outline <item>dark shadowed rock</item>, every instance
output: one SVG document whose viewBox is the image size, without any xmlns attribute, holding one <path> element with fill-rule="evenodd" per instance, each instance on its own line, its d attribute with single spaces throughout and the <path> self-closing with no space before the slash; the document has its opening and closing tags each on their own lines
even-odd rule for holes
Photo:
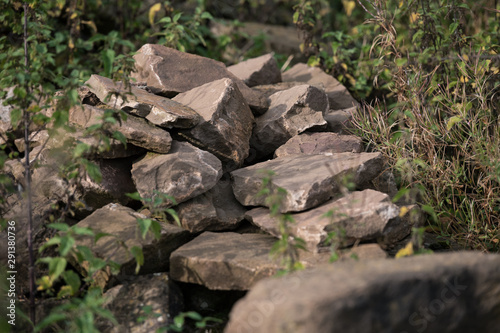
<svg viewBox="0 0 500 333">
<path fill-rule="evenodd" d="M 173 197 L 177 203 L 181 203 L 197 196 L 209 190 L 214 187 L 222 175 L 222 165 L 219 159 L 210 153 L 197 148 L 186 142 L 180 142 L 174 141 L 172 145 L 172 149 L 169 154 L 161 154 L 149 153 L 141 159 L 135 162 L 132 169 L 132 177 L 139 193 L 144 198 L 154 198 L 158 195 L 154 191 Z M 167 206 L 173 203 L 169 200 L 163 204 Z"/>
<path fill-rule="evenodd" d="M 187 91 L 207 83 L 224 78 L 231 78 L 237 85 L 250 107 L 257 109 L 267 109 L 267 104 L 265 100 L 261 100 L 259 95 L 254 92 L 240 80 L 227 70 L 223 63 L 207 58 L 178 51 L 161 45 L 145 44 L 138 51 L 134 57 L 137 72 L 132 75 L 139 83 L 147 85 L 150 90 L 154 93 L 168 97 L 172 97 L 179 93 Z"/>
<path fill-rule="evenodd" d="M 105 302 L 102 306 L 111 311 L 119 325 L 115 326 L 110 322 L 101 321 L 98 326 L 100 332 L 113 333 L 146 333 L 153 332 L 172 323 L 174 318 L 179 312 L 183 310 L 183 297 L 179 288 L 171 281 L 166 273 L 151 275 L 135 276 L 129 280 L 108 290 L 104 295 Z M 147 312 L 144 307 L 150 307 Z"/>
<path fill-rule="evenodd" d="M 176 250 L 171 257 L 170 274 L 172 279 L 184 282 L 194 283 L 203 285 L 210 289 L 219 290 L 247 290 L 259 280 L 272 275 L 277 271 L 278 265 L 270 258 L 269 253 L 275 241 L 273 236 L 258 234 L 239 234 L 230 232 L 222 233 L 205 232 L 192 241 Z"/>
<path fill-rule="evenodd" d="M 119 123 L 110 126 L 110 131 L 120 131 L 125 137 L 128 143 L 159 153 L 166 153 L 170 150 L 171 142 L 171 137 L 169 133 L 149 123 L 144 119 L 129 115 L 125 121 L 123 120 Z M 72 107 L 69 112 L 69 121 L 84 128 L 86 128 L 92 125 L 101 123 L 100 119 L 104 114 L 104 110 L 88 105 Z"/>
<path fill-rule="evenodd" d="M 137 220 L 138 218 L 145 219 L 145 215 L 138 213 L 127 207 L 112 203 L 105 206 L 99 209 L 77 224 L 78 227 L 90 227 L 96 234 L 100 232 L 110 234 L 100 238 L 94 245 L 94 237 L 82 237 L 77 240 L 77 245 L 81 245 L 88 246 L 97 257 L 112 260 L 121 265 L 120 274 L 130 275 L 134 274 L 136 264 L 135 260 L 127 250 L 135 246 L 141 247 L 144 255 L 144 264 L 140 269 L 141 274 L 145 274 L 157 272 L 164 272 L 168 270 L 170 254 L 181 245 L 189 241 L 190 237 L 189 232 L 171 224 L 164 223 L 160 223 L 161 229 L 161 237 L 157 241 L 149 232 L 144 240 L 141 236 Z M 105 282 L 109 280 L 110 276 L 103 275 L 101 281 Z M 86 267 L 80 267 L 85 271 Z"/>
<path fill-rule="evenodd" d="M 326 265 L 316 269 L 303 271 L 278 278 L 266 279 L 258 283 L 232 310 L 225 333 L 242 332 L 254 333 L 296 332 L 396 332 L 497 332 L 500 318 L 500 289 L 497 284 L 500 277 L 500 254 L 460 253 L 419 256 L 403 259 L 340 263 L 336 265 Z"/>
<path fill-rule="evenodd" d="M 86 82 L 92 92 L 104 103 L 113 108 L 119 108 L 129 113 L 140 117 L 144 117 L 152 123 L 158 126 L 166 128 L 189 128 L 195 126 L 198 122 L 200 117 L 195 111 L 188 107 L 164 97 L 149 93 L 142 89 L 132 86 L 129 91 L 124 87 L 122 82 L 114 82 L 110 79 L 97 75 L 92 75 L 90 79 Z M 113 93 L 121 93 L 118 96 Z"/>
<path fill-rule="evenodd" d="M 275 151 L 275 157 L 281 157 L 290 155 L 301 154 L 309 155 L 316 154 L 327 154 L 347 152 L 359 153 L 363 150 L 362 140 L 358 137 L 350 135 L 339 135 L 335 133 L 322 132 L 320 133 L 304 133 L 293 137 Z"/>
<path fill-rule="evenodd" d="M 242 164 L 249 152 L 249 142 L 252 132 L 252 128 L 254 119 L 251 111 L 240 92 L 237 85 L 231 79 L 221 79 L 203 85 L 176 96 L 173 100 L 188 106 L 200 114 L 202 118 L 199 124 L 196 127 L 182 132 L 187 136 L 195 139 L 195 142 L 200 142 L 202 149 L 208 150 L 225 161 L 232 161 L 238 166 Z"/>
<path fill-rule="evenodd" d="M 306 83 L 310 85 L 316 86 L 324 90 L 328 96 L 331 109 L 335 110 L 349 108 L 358 105 L 357 101 L 352 97 L 347 89 L 338 81 L 330 75 L 327 74 L 319 68 L 315 67 L 310 67 L 306 64 L 300 63 L 294 66 L 282 74 L 282 78 L 284 82 L 297 81 Z"/>
<path fill-rule="evenodd" d="M 301 213 L 291 214 L 296 223 L 289 224 L 292 234 L 303 239 L 306 243 L 309 251 L 316 253 L 319 248 L 329 246 L 325 242 L 330 231 L 345 233 L 345 245 L 352 244 L 355 240 L 366 241 L 385 238 L 392 243 L 405 237 L 410 234 L 412 227 L 418 226 L 422 221 L 416 217 L 404 219 L 400 218 L 400 208 L 392 203 L 388 195 L 383 193 L 371 190 L 353 192 L 343 198 L 330 201 L 316 208 Z M 270 216 L 270 211 L 266 208 L 256 208 L 246 212 L 246 218 L 275 237 L 280 237 L 278 221 Z M 412 210 L 418 207 L 411 207 Z"/>
<path fill-rule="evenodd" d="M 293 155 L 278 158 L 234 171 L 231 174 L 233 178 L 233 188 L 235 196 L 243 205 L 252 206 L 265 206 L 265 196 L 257 196 L 262 186 L 262 180 L 265 175 L 261 170 L 272 170 L 275 174 L 271 180 L 270 185 L 272 192 L 281 187 L 287 191 L 281 206 L 281 212 L 296 212 L 312 208 L 327 201 L 340 192 L 337 181 L 349 176 L 358 187 L 362 187 L 381 172 L 384 161 L 380 153 L 339 153 L 328 155 Z"/>
<path fill-rule="evenodd" d="M 247 86 L 252 87 L 259 85 L 273 84 L 276 83 L 281 82 L 281 73 L 276 61 L 271 53 L 259 57 L 246 60 L 227 68 L 234 75 L 244 82 Z"/>
<path fill-rule="evenodd" d="M 300 85 L 284 91 L 277 92 L 270 97 L 270 106 L 268 111 L 264 114 L 256 119 L 256 125 L 251 140 L 251 145 L 260 154 L 264 156 L 272 153 L 273 151 L 292 137 L 309 129 L 326 125 L 323 115 L 328 109 L 328 99 L 324 92 L 314 87 L 307 85 Z"/>
<path fill-rule="evenodd" d="M 212 189 L 192 199 L 178 205 L 175 209 L 183 227 L 193 233 L 205 231 L 213 231 L 228 230 L 236 228 L 243 219 L 246 209 L 236 200 L 232 191 L 230 180 L 221 179 Z"/>
</svg>

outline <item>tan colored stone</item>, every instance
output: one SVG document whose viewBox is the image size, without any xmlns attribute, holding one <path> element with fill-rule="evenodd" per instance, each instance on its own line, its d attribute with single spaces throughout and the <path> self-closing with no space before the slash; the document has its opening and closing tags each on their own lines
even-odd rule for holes
<svg viewBox="0 0 500 333">
<path fill-rule="evenodd" d="M 247 86 L 252 87 L 259 85 L 271 84 L 281 82 L 281 73 L 276 61 L 271 53 L 255 58 L 250 59 L 228 67 L 227 69 L 246 84 Z"/>
</svg>

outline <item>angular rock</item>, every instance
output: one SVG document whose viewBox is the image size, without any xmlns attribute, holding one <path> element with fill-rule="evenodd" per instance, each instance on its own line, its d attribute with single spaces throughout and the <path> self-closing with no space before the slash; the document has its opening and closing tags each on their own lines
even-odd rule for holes
<svg viewBox="0 0 500 333">
<path fill-rule="evenodd" d="M 330 107 L 330 109 L 336 110 L 349 108 L 358 105 L 357 101 L 352 97 L 347 89 L 338 81 L 330 75 L 326 74 L 322 69 L 315 67 L 309 67 L 307 64 L 299 63 L 282 74 L 282 78 L 284 82 L 297 81 L 306 83 L 315 86 L 324 90 L 328 96 Z"/>
<path fill-rule="evenodd" d="M 168 97 L 172 97 L 179 93 L 187 91 L 207 83 L 224 78 L 229 78 L 233 80 L 252 109 L 266 109 L 268 105 L 265 100 L 261 100 L 259 95 L 254 92 L 240 80 L 227 70 L 223 63 L 207 58 L 178 51 L 161 45 L 145 44 L 138 51 L 134 57 L 137 72 L 132 74 L 138 83 L 147 85 L 150 90 L 154 93 Z"/>
<path fill-rule="evenodd" d="M 290 223 L 290 230 L 293 235 L 301 238 L 306 242 L 308 250 L 316 254 L 320 248 L 329 246 L 326 242 L 329 232 L 333 231 L 345 233 L 344 246 L 351 244 L 356 240 L 363 241 L 375 240 L 385 238 L 389 243 L 399 240 L 410 234 L 412 227 L 417 227 L 421 220 L 405 219 L 400 218 L 400 208 L 391 202 L 389 196 L 386 194 L 368 189 L 368 190 L 353 192 L 340 199 L 330 201 L 316 208 L 301 213 L 291 214 L 296 223 Z M 270 211 L 266 208 L 256 208 L 246 212 L 246 218 L 267 232 L 276 237 L 280 237 L 278 221 L 270 216 Z M 415 206 L 410 208 L 417 209 Z"/>
<path fill-rule="evenodd" d="M 362 244 L 349 248 L 338 250 L 338 259 L 332 263 L 331 260 L 332 254 L 330 249 L 316 253 L 305 251 L 299 251 L 299 260 L 306 269 L 316 267 L 320 265 L 329 265 L 336 264 L 337 262 L 370 260 L 387 258 L 388 254 L 383 250 L 379 244 L 373 243 L 368 244 Z"/>
<path fill-rule="evenodd" d="M 114 333 L 133 332 L 142 333 L 154 332 L 173 322 L 173 318 L 183 309 L 183 297 L 179 288 L 171 281 L 166 273 L 152 275 L 138 276 L 127 281 L 108 290 L 103 296 L 105 300 L 103 307 L 111 311 L 119 325 L 115 326 L 110 322 L 103 322 L 98 324 L 99 332 Z M 146 313 L 144 307 L 150 307 L 150 312 Z"/>
<path fill-rule="evenodd" d="M 267 155 L 272 153 L 273 151 L 292 137 L 309 129 L 326 125 L 323 115 L 328 109 L 328 99 L 324 92 L 314 87 L 307 85 L 301 85 L 290 89 L 273 94 L 270 98 L 270 106 L 268 111 L 263 115 L 256 119 L 256 125 L 251 140 L 251 145 L 256 151 L 262 155 Z"/>
<path fill-rule="evenodd" d="M 123 120 L 119 123 L 110 126 L 110 131 L 120 131 L 125 137 L 128 143 L 159 153 L 166 153 L 170 150 L 171 142 L 171 137 L 169 133 L 149 123 L 144 119 L 129 115 L 125 121 Z M 104 111 L 100 108 L 88 105 L 84 105 L 71 108 L 69 112 L 69 120 L 70 122 L 86 128 L 92 125 L 101 123 L 100 117 L 104 116 Z"/>
<path fill-rule="evenodd" d="M 281 82 L 281 73 L 276 61 L 271 53 L 259 57 L 250 59 L 249 59 L 232 66 L 226 67 L 229 71 L 245 83 L 247 86 L 252 87 L 259 85 L 273 84 L 276 83 Z"/>
<path fill-rule="evenodd" d="M 359 153 L 363 150 L 362 140 L 358 137 L 351 135 L 339 135 L 335 133 L 322 132 L 320 133 L 304 133 L 293 137 L 275 151 L 275 157 L 281 157 L 290 155 L 301 154 L 309 155 L 316 154 L 329 154 L 347 152 Z"/>
<path fill-rule="evenodd" d="M 226 161 L 232 161 L 238 166 L 242 164 L 249 152 L 249 142 L 252 132 L 254 118 L 251 111 L 240 92 L 235 82 L 229 79 L 221 79 L 203 85 L 176 96 L 173 100 L 192 108 L 201 115 L 202 119 L 197 126 L 189 130 L 183 131 L 188 137 L 194 138 L 196 142 L 200 142 L 205 150 L 209 150 L 217 156 Z"/>
<path fill-rule="evenodd" d="M 155 191 L 168 195 L 174 198 L 177 204 L 181 203 L 197 196 L 213 188 L 222 176 L 222 165 L 219 159 L 210 153 L 199 149 L 186 142 L 181 142 L 173 141 L 170 153 L 164 155 L 149 153 L 141 159 L 134 163 L 132 169 L 132 178 L 136 186 L 138 191 L 143 198 L 154 198 L 158 195 Z M 168 200 L 163 204 L 166 206 L 171 205 L 172 201 Z"/>
<path fill-rule="evenodd" d="M 222 233 L 205 232 L 192 241 L 176 250 L 171 256 L 170 275 L 172 279 L 184 282 L 200 284 L 214 290 L 248 290 L 259 280 L 273 275 L 279 267 L 270 257 L 269 253 L 275 240 L 272 236 L 257 234 L 239 234 L 230 232 Z"/>
<path fill-rule="evenodd" d="M 49 136 L 48 131 L 44 130 L 37 132 L 31 134 L 29 140 L 31 149 L 44 144 L 49 138 Z M 14 141 L 15 144 L 19 151 L 20 152 L 24 152 L 25 150 L 25 145 L 24 138 L 19 138 Z"/>
<path fill-rule="evenodd" d="M 270 170 L 274 172 L 269 185 L 272 192 L 280 187 L 287 191 L 286 196 L 284 196 L 280 211 L 283 213 L 288 212 L 296 212 L 315 207 L 325 202 L 340 192 L 337 182 L 345 177 L 352 177 L 352 181 L 356 184 L 358 188 L 362 188 L 381 172 L 384 161 L 380 153 L 338 153 L 330 155 L 294 155 L 277 158 L 269 161 L 256 164 L 252 166 L 236 170 L 231 173 L 233 180 L 233 189 L 235 196 L 239 202 L 246 206 L 265 206 L 265 196 L 258 196 L 262 186 L 262 180 L 265 175 L 261 170 Z"/>
<path fill-rule="evenodd" d="M 14 97 L 14 87 L 9 87 L 11 88 L 6 89 L 6 95 L 4 99 L 0 99 L 0 132 L 3 136 L 4 135 L 8 132 L 12 131 L 12 127 L 10 114 L 14 107 L 10 105 L 4 105 L 7 99 Z"/>
<path fill-rule="evenodd" d="M 135 259 L 129 253 L 126 248 L 130 249 L 134 246 L 142 247 L 144 257 L 144 265 L 141 266 L 140 273 L 143 274 L 168 271 L 170 254 L 176 249 L 190 240 L 189 232 L 171 224 L 161 223 L 160 239 L 156 240 L 149 232 L 144 240 L 139 230 L 137 219 L 141 218 L 145 220 L 146 216 L 138 213 L 131 209 L 117 204 L 111 203 L 97 210 L 76 225 L 79 227 L 90 227 L 96 234 L 100 232 L 110 234 L 100 238 L 94 245 L 94 237 L 80 237 L 77 241 L 77 245 L 81 245 L 88 246 L 97 257 L 110 259 L 121 265 L 119 275 L 133 275 L 135 270 L 136 264 Z M 109 281 L 110 276 L 102 275 L 103 282 Z M 85 271 L 86 267 L 80 267 Z"/>
<path fill-rule="evenodd" d="M 142 89 L 132 86 L 130 87 L 130 91 L 123 87 L 123 82 L 114 83 L 111 79 L 97 75 L 92 75 L 90 79 L 86 82 L 92 92 L 104 103 L 113 108 L 119 108 L 129 113 L 140 117 L 144 117 L 152 123 L 160 127 L 167 128 L 189 128 L 195 126 L 201 117 L 192 109 L 184 105 L 164 97 L 149 93 Z M 115 92 L 120 93 L 125 96 L 126 100 L 121 96 L 114 95 Z"/>
<path fill-rule="evenodd" d="M 192 233 L 196 233 L 206 231 L 217 231 L 235 229 L 243 219 L 246 209 L 236 200 L 232 191 L 230 180 L 221 179 L 212 189 L 190 200 L 180 204 L 175 209 L 181 222 L 183 228 L 187 229 Z"/>
<path fill-rule="evenodd" d="M 327 129 L 328 131 L 342 134 L 343 132 L 349 133 L 349 129 L 353 128 L 352 120 L 353 116 L 357 111 L 357 107 L 353 107 L 344 109 L 336 110 L 330 110 L 324 115 L 324 119 L 328 122 Z"/>
<path fill-rule="evenodd" d="M 315 269 L 302 271 L 282 277 L 260 281 L 232 310 L 229 322 L 224 332 L 264 332 L 268 333 L 283 332 L 365 332 L 369 331 L 378 332 L 467 332 L 471 331 L 486 332 L 497 332 L 500 314 L 500 289 L 498 283 L 500 276 L 500 254 L 456 253 L 428 255 L 395 260 L 379 260 L 360 262 L 349 262 L 323 266 Z"/>
</svg>

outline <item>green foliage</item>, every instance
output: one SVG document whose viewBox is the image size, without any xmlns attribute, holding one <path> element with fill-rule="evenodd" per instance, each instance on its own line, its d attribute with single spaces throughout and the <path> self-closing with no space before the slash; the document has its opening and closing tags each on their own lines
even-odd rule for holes
<svg viewBox="0 0 500 333">
<path fill-rule="evenodd" d="M 219 318 L 211 317 L 204 317 L 197 313 L 198 312 L 190 311 L 188 312 L 183 312 L 178 315 L 174 317 L 173 323 L 166 327 L 162 329 L 158 330 L 158 333 L 163 332 L 184 332 L 185 329 L 186 319 L 192 319 L 195 323 L 195 327 L 200 329 L 204 329 L 208 327 L 212 323 L 223 323 Z"/>
</svg>

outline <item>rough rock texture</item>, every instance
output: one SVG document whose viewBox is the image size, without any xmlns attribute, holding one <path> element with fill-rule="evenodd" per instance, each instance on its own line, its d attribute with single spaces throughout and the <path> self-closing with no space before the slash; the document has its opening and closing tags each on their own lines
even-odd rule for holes
<svg viewBox="0 0 500 333">
<path fill-rule="evenodd" d="M 324 92 L 317 88 L 307 85 L 293 87 L 293 88 L 275 93 L 270 98 L 270 106 L 268 111 L 263 115 L 256 119 L 256 124 L 251 141 L 251 145 L 259 154 L 264 156 L 272 153 L 277 148 L 292 137 L 311 128 L 317 128 L 326 125 L 323 115 L 328 109 L 328 102 L 327 97 Z"/>
<path fill-rule="evenodd" d="M 14 95 L 14 87 L 12 87 L 8 89 L 6 95 L 4 99 L 0 99 L 0 132 L 3 136 L 8 132 L 12 130 L 12 127 L 10 113 L 13 109 L 13 107 L 9 105 L 4 105 L 4 102 L 8 99 L 13 97 Z"/>
<path fill-rule="evenodd" d="M 336 200 L 332 200 L 320 206 L 304 212 L 291 215 L 296 222 L 290 225 L 292 234 L 303 239 L 306 243 L 309 251 L 317 252 L 318 248 L 329 246 L 325 242 L 330 231 L 345 231 L 346 245 L 351 244 L 356 240 L 365 241 L 385 238 L 393 242 L 401 239 L 410 234 L 412 227 L 420 226 L 421 219 L 417 216 L 400 219 L 400 208 L 390 202 L 389 195 L 368 189 L 363 191 L 352 192 L 347 196 Z M 270 216 L 270 211 L 266 208 L 256 208 L 246 212 L 246 218 L 275 237 L 279 237 L 279 230 L 278 221 Z"/>
<path fill-rule="evenodd" d="M 171 137 L 169 133 L 147 122 L 146 120 L 131 115 L 124 121 L 122 119 L 120 123 L 110 126 L 110 130 L 113 131 L 118 130 L 124 135 L 128 143 L 159 153 L 166 153 L 170 150 L 171 142 Z M 104 112 L 102 109 L 88 105 L 84 105 L 81 107 L 79 106 L 71 108 L 69 112 L 69 121 L 85 128 L 102 122 L 99 118 L 103 116 Z"/>
<path fill-rule="evenodd" d="M 346 132 L 353 127 L 352 120 L 353 114 L 357 113 L 357 107 L 351 107 L 346 109 L 334 110 L 330 110 L 324 115 L 324 119 L 328 122 L 327 129 L 329 131 L 338 133 L 342 133 Z"/>
<path fill-rule="evenodd" d="M 183 132 L 189 137 L 194 138 L 198 142 L 202 144 L 202 148 L 210 151 L 217 156 L 226 161 L 232 161 L 237 166 L 241 165 L 249 152 L 249 141 L 252 133 L 252 129 L 254 118 L 251 111 L 240 92 L 235 82 L 229 79 L 221 79 L 201 86 L 180 94 L 176 96 L 173 100 L 192 108 L 201 115 L 202 119 L 197 126 L 189 130 Z"/>
<path fill-rule="evenodd" d="M 205 232 L 192 241 L 176 250 L 171 256 L 170 275 L 172 279 L 184 282 L 203 284 L 209 289 L 220 290 L 247 290 L 260 279 L 271 276 L 277 271 L 278 267 L 276 263 L 270 259 L 269 253 L 275 241 L 274 237 L 260 234 L 239 234 L 230 232 L 222 233 Z"/>
<path fill-rule="evenodd" d="M 42 131 L 36 132 L 31 134 L 29 140 L 31 149 L 42 145 L 46 142 L 48 141 L 49 137 L 48 131 L 44 130 L 40 130 Z M 14 141 L 16 147 L 18 148 L 19 152 L 24 152 L 25 150 L 25 143 L 24 138 L 19 138 Z"/>
<path fill-rule="evenodd" d="M 500 315 L 500 289 L 497 284 L 500 277 L 500 254 L 458 253 L 427 255 L 395 260 L 382 260 L 342 263 L 299 272 L 279 278 L 266 279 L 258 283 L 232 310 L 225 333 L 242 332 L 296 332 L 386 332 L 497 332 Z"/>
<path fill-rule="evenodd" d="M 339 135 L 335 133 L 323 132 L 321 133 L 304 133 L 293 137 L 275 151 L 275 157 L 281 157 L 290 155 L 301 154 L 311 155 L 314 154 L 329 154 L 347 152 L 359 153 L 363 150 L 362 140 L 358 137 L 351 135 Z"/>
<path fill-rule="evenodd" d="M 230 181 L 222 178 L 212 189 L 192 199 L 178 205 L 175 209 L 183 227 L 193 233 L 208 231 L 216 231 L 235 229 L 243 219 L 244 215 L 247 210 L 236 200 L 233 194 Z"/>
<path fill-rule="evenodd" d="M 281 82 L 281 73 L 276 61 L 271 53 L 259 57 L 246 60 L 232 66 L 229 66 L 227 69 L 246 84 L 247 86 L 252 87 L 259 85 L 273 84 L 276 83 Z"/>
<path fill-rule="evenodd" d="M 79 238 L 76 244 L 88 246 L 94 253 L 97 257 L 109 259 L 121 264 L 120 274 L 133 275 L 136 264 L 135 260 L 120 242 L 123 241 L 126 248 L 130 249 L 134 246 L 138 246 L 142 248 L 144 256 L 144 265 L 141 266 L 140 273 L 144 274 L 167 271 L 169 266 L 169 258 L 171 253 L 176 249 L 190 240 L 189 232 L 178 227 L 165 223 L 160 223 L 161 229 L 161 237 L 157 241 L 149 232 L 144 240 L 141 236 L 137 220 L 139 218 L 146 219 L 145 215 L 138 213 L 127 207 L 112 203 L 105 206 L 99 209 L 77 224 L 78 227 L 89 227 L 100 232 L 110 234 L 100 238 L 94 245 L 92 237 Z M 103 281 L 107 281 L 110 276 L 102 276 Z M 82 267 L 84 271 L 87 268 Z"/>
<path fill-rule="evenodd" d="M 132 86 L 128 92 L 121 82 L 114 83 L 111 79 L 97 75 L 92 75 L 90 79 L 86 82 L 92 92 L 104 103 L 113 108 L 120 108 L 129 113 L 140 117 L 144 117 L 152 123 L 158 126 L 166 128 L 189 128 L 195 126 L 201 118 L 195 111 L 188 107 L 164 97 L 149 93 L 142 89 Z M 118 92 L 126 96 L 126 101 L 122 96 L 118 96 L 113 93 Z"/>
<path fill-rule="evenodd" d="M 104 322 L 99 325 L 99 331 L 107 333 L 145 333 L 154 332 L 158 329 L 162 328 L 173 322 L 173 318 L 183 309 L 183 297 L 179 288 L 171 281 L 166 273 L 152 275 L 138 276 L 127 281 L 110 289 L 103 295 L 105 299 L 103 307 L 111 311 L 119 325 L 115 326 L 110 322 Z M 149 315 L 145 311 L 144 307 L 150 307 L 149 311 Z"/>
<path fill-rule="evenodd" d="M 348 175 L 352 177 L 352 181 L 360 187 L 367 183 L 382 171 L 383 160 L 381 153 L 340 153 L 329 155 L 294 155 L 282 157 L 248 167 L 232 171 L 234 193 L 239 202 L 247 206 L 265 206 L 265 196 L 257 196 L 262 186 L 262 180 L 265 175 L 261 170 L 270 170 L 275 173 L 270 182 L 271 191 L 275 191 L 279 186 L 287 191 L 281 207 L 281 212 L 296 212 L 312 208 L 327 201 L 340 192 L 336 181 Z"/>
<path fill-rule="evenodd" d="M 132 178 L 137 188 L 137 190 L 143 198 L 153 198 L 157 196 L 155 191 L 173 197 L 177 203 L 181 203 L 197 196 L 209 190 L 214 187 L 222 175 L 222 165 L 219 159 L 210 153 L 199 149 L 186 142 L 180 142 L 174 141 L 170 153 L 165 155 L 150 153 L 134 163 L 132 169 Z M 173 204 L 169 199 L 163 204 L 168 205 Z"/>
<path fill-rule="evenodd" d="M 282 78 L 284 82 L 297 81 L 306 83 L 310 85 L 316 86 L 324 90 L 328 96 L 331 109 L 335 110 L 349 108 L 358 105 L 357 101 L 353 99 L 348 90 L 338 81 L 336 79 L 329 75 L 319 68 L 315 67 L 310 67 L 306 64 L 298 63 L 290 69 L 282 74 Z"/>
<path fill-rule="evenodd" d="M 259 95 L 254 92 L 240 80 L 227 70 L 223 63 L 196 55 L 181 52 L 161 45 L 145 44 L 138 51 L 134 57 L 137 72 L 133 73 L 133 77 L 137 79 L 138 83 L 147 85 L 150 90 L 154 93 L 168 97 L 172 97 L 179 93 L 187 91 L 207 83 L 223 78 L 229 78 L 234 80 L 250 107 L 257 109 L 263 109 L 267 108 L 267 104 L 265 100 L 261 100 Z"/>
</svg>

